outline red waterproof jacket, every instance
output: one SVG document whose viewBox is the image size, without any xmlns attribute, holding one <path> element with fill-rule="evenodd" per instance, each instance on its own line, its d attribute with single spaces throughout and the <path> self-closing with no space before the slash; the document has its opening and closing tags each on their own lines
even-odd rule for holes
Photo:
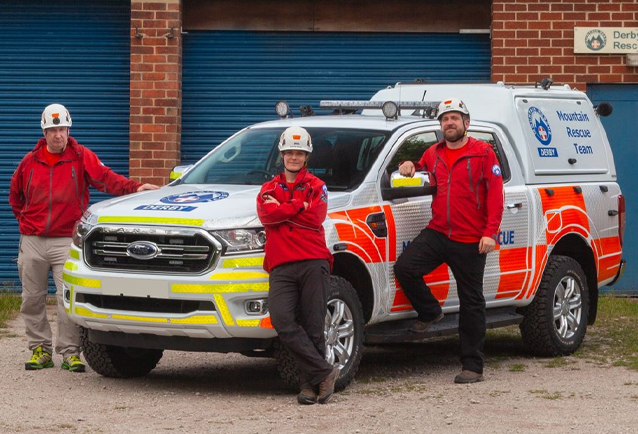
<svg viewBox="0 0 638 434">
<path fill-rule="evenodd" d="M 67 145 L 59 161 L 52 167 L 46 163 L 43 149 L 46 145 L 46 140 L 41 138 L 35 148 L 25 156 L 14 173 L 11 182 L 9 200 L 12 210 L 19 223 L 20 234 L 52 237 L 70 237 L 75 223 L 89 206 L 89 184 L 100 191 L 116 195 L 135 193 L 141 184 L 117 174 L 103 164 L 93 152 L 69 136 Z"/>
<path fill-rule="evenodd" d="M 502 217 L 504 202 L 504 193 L 501 169 L 496 156 L 490 145 L 469 136 L 464 152 L 457 159 L 450 169 L 447 165 L 445 154 L 445 140 L 427 149 L 420 160 L 415 166 L 417 171 L 427 170 L 430 174 L 430 182 L 437 187 L 431 206 L 432 210 L 432 218 L 427 227 L 445 234 L 449 238 L 456 241 L 466 241 L 469 237 L 477 242 L 485 236 L 496 240 Z"/>
<path fill-rule="evenodd" d="M 326 245 L 324 229 L 322 225 L 327 215 L 328 192 L 324 182 L 310 173 L 306 169 L 302 169 L 298 174 L 291 189 L 288 185 L 284 172 L 263 185 L 257 199 L 257 213 L 262 223 L 265 227 L 266 237 L 264 269 L 269 272 L 279 265 L 295 261 L 318 259 L 327 259 L 332 267 L 333 257 Z M 281 204 L 264 203 L 264 194 L 274 197 Z M 304 210 L 304 201 L 310 205 Z"/>
</svg>

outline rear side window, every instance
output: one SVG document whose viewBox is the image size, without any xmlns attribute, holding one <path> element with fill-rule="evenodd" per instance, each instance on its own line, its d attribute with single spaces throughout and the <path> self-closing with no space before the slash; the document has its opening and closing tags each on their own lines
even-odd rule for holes
<svg viewBox="0 0 638 434">
<path fill-rule="evenodd" d="M 507 182 L 510 178 L 511 173 L 510 172 L 509 166 L 502 150 L 502 147 L 496 136 L 490 132 L 468 131 L 467 134 L 472 137 L 476 139 L 484 142 L 490 144 L 492 148 L 495 153 L 500 165 L 504 182 Z"/>
</svg>

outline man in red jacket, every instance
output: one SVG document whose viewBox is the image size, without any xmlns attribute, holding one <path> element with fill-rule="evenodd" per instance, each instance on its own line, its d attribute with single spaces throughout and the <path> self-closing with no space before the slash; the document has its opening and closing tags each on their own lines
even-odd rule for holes
<svg viewBox="0 0 638 434">
<path fill-rule="evenodd" d="M 496 156 L 490 145 L 467 136 L 470 118 L 468 109 L 460 99 L 453 98 L 440 103 L 438 110 L 438 118 L 444 139 L 426 150 L 419 162 L 404 161 L 398 169 L 402 175 L 412 177 L 416 171 L 428 171 L 431 183 L 437 188 L 432 201 L 432 218 L 425 229 L 410 243 L 395 264 L 395 274 L 405 293 L 418 314 L 418 320 L 409 328 L 412 333 L 424 333 L 433 324 L 443 319 L 443 313 L 439 303 L 422 278 L 444 263 L 450 267 L 456 281 L 460 307 L 459 320 L 462 372 L 454 378 L 455 383 L 473 383 L 483 380 L 484 355 L 483 350 L 486 328 L 483 282 L 486 254 L 494 250 L 502 216 L 504 197 L 501 170 Z"/>
<path fill-rule="evenodd" d="M 52 352 L 52 334 L 46 311 L 46 298 L 49 273 L 51 269 L 57 290 L 57 316 L 58 330 L 55 349 L 63 358 L 62 368 L 74 372 L 84 372 L 85 367 L 80 358 L 80 339 L 78 327 L 70 321 L 64 310 L 62 272 L 71 245 L 73 228 L 89 205 L 89 185 L 101 191 L 119 195 L 159 188 L 151 184 L 141 184 L 117 174 L 102 164 L 96 155 L 68 135 L 72 122 L 68 109 L 59 104 L 53 104 L 46 107 L 42 113 L 41 126 L 44 136 L 20 163 L 11 180 L 9 203 L 19 224 L 20 236 L 18 267 L 22 288 L 21 315 L 25 322 L 29 348 L 33 353 L 31 359 L 25 363 L 25 370 L 36 370 L 53 367 Z"/>
<path fill-rule="evenodd" d="M 272 323 L 282 343 L 290 350 L 300 373 L 300 392 L 297 399 L 300 404 L 326 403 L 331 398 L 340 371 L 326 361 L 324 329 L 327 306 L 327 286 L 333 258 L 326 245 L 323 225 L 327 212 L 328 191 L 325 184 L 306 170 L 308 158 L 313 149 L 310 136 L 303 127 L 289 127 L 281 136 L 278 148 L 284 163 L 285 171 L 263 185 L 257 199 L 257 212 L 266 232 L 264 269 L 270 273 L 268 306 Z"/>
</svg>

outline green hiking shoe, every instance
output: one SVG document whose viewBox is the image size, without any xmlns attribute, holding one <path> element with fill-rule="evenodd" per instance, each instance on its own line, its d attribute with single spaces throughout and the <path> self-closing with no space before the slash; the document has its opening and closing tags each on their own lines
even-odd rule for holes
<svg viewBox="0 0 638 434">
<path fill-rule="evenodd" d="M 68 370 L 72 372 L 85 372 L 85 364 L 81 360 L 79 356 L 75 355 L 70 355 L 72 356 L 65 357 L 62 365 L 62 369 Z"/>
<path fill-rule="evenodd" d="M 25 363 L 25 370 L 40 370 L 46 368 L 50 368 L 54 367 L 51 354 L 43 350 L 41 346 L 39 346 L 33 350 L 33 354 L 30 360 Z"/>
</svg>

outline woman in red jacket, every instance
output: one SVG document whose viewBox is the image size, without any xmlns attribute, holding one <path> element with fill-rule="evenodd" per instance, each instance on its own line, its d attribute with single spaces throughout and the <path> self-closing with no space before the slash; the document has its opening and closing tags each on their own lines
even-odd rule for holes
<svg viewBox="0 0 638 434">
<path fill-rule="evenodd" d="M 326 403 L 332 396 L 339 371 L 325 360 L 325 344 L 324 331 L 328 277 L 331 269 L 333 258 L 325 243 L 325 233 L 322 225 L 326 217 L 328 194 L 325 184 L 305 169 L 312 149 L 311 137 L 302 127 L 289 127 L 281 136 L 278 148 L 284 163 L 285 171 L 263 185 L 257 199 L 257 212 L 266 232 L 264 269 L 270 273 L 268 304 L 272 323 L 281 341 L 292 353 L 300 373 L 300 392 L 297 399 L 300 404 Z"/>
</svg>

